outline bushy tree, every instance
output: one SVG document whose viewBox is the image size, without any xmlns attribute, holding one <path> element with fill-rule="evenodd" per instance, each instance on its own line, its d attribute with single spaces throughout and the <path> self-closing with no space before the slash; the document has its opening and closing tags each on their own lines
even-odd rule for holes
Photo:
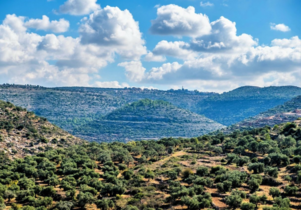
<svg viewBox="0 0 301 210">
<path fill-rule="evenodd" d="M 254 174 L 261 173 L 264 171 L 264 164 L 262 163 L 250 163 L 248 166 L 248 170 L 251 171 L 255 172 L 254 173 Z"/>
<path fill-rule="evenodd" d="M 242 203 L 240 207 L 241 209 L 242 210 L 254 210 L 256 207 L 256 205 L 252 203 Z"/>
<path fill-rule="evenodd" d="M 154 179 L 155 175 L 153 171 L 149 170 L 147 170 L 147 171 L 144 176 L 144 177 L 149 179 L 148 181 L 150 181 L 150 179 L 153 179 Z"/>
<path fill-rule="evenodd" d="M 251 141 L 248 145 L 248 149 L 253 152 L 257 152 L 258 150 L 258 145 L 259 145 L 257 141 Z"/>
<path fill-rule="evenodd" d="M 219 183 L 218 182 L 217 187 L 219 191 L 219 192 L 223 193 L 231 191 L 232 187 L 232 182 L 230 181 L 226 181 L 228 180 L 221 182 L 223 183 Z"/>
<path fill-rule="evenodd" d="M 9 190 L 6 190 L 4 193 L 3 197 L 9 200 L 8 201 L 8 202 L 12 201 L 10 200 L 16 197 L 16 195 L 13 191 Z"/>
<path fill-rule="evenodd" d="M 240 157 L 237 162 L 237 165 L 241 167 L 242 166 L 248 163 L 249 163 L 250 159 L 249 157 L 245 156 L 244 157 Z"/>
<path fill-rule="evenodd" d="M 115 206 L 114 202 L 110 199 L 101 199 L 103 200 L 98 200 L 96 203 L 97 207 L 103 210 L 107 210 L 113 208 Z"/>
<path fill-rule="evenodd" d="M 274 200 L 276 206 L 282 208 L 289 208 L 290 206 L 290 202 L 289 198 L 275 197 Z"/>
<path fill-rule="evenodd" d="M 235 190 L 236 191 L 232 191 L 231 195 L 229 195 L 229 196 L 225 198 L 226 203 L 230 208 L 234 209 L 238 208 L 241 204 L 244 197 L 245 199 L 246 195 L 245 193 L 241 191 Z"/>
<path fill-rule="evenodd" d="M 252 203 L 256 205 L 256 209 L 257 208 L 259 203 L 265 203 L 267 199 L 267 196 L 265 194 L 262 196 L 257 196 L 257 194 L 252 194 L 249 199 L 250 201 L 250 203 Z"/>
<path fill-rule="evenodd" d="M 67 201 L 59 201 L 56 205 L 56 209 L 61 210 L 71 210 L 74 205 L 73 202 Z"/>
<path fill-rule="evenodd" d="M 268 152 L 271 146 L 270 145 L 268 142 L 263 141 L 259 143 L 258 147 L 258 151 L 264 155 L 265 154 Z"/>
<path fill-rule="evenodd" d="M 278 176 L 278 168 L 276 167 L 266 167 L 265 170 L 265 175 L 268 175 L 272 177 L 277 178 Z"/>
<path fill-rule="evenodd" d="M 273 187 L 271 188 L 270 188 L 269 192 L 269 196 L 270 194 L 273 198 L 278 197 L 281 195 L 280 190 L 278 188 L 274 187 Z"/>
<path fill-rule="evenodd" d="M 290 195 L 295 195 L 298 190 L 298 187 L 294 186 L 287 186 L 284 188 L 284 191 L 287 195 L 292 196 Z"/>
<path fill-rule="evenodd" d="M 86 193 L 80 192 L 77 196 L 78 205 L 83 208 L 83 206 L 84 208 L 86 204 L 91 204 L 95 202 L 94 196 L 91 193 L 87 192 Z"/>
<path fill-rule="evenodd" d="M 249 187 L 252 193 L 253 192 L 254 192 L 259 189 L 261 183 L 260 183 L 258 179 L 251 178 L 248 182 Z"/>
</svg>

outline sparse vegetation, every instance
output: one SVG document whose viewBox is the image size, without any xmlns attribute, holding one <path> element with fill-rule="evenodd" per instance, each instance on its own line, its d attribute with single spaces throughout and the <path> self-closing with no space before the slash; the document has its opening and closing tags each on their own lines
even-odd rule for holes
<svg viewBox="0 0 301 210">
<path fill-rule="evenodd" d="M 28 112 L 24 109 L 20 107 L 14 106 L 12 103 L 0 101 L 0 150 L 6 153 L 10 156 L 16 158 L 24 157 L 29 154 L 36 154 L 37 149 L 41 151 L 45 151 L 56 148 L 61 146 L 66 147 L 73 144 L 79 144 L 85 141 L 80 139 L 69 134 L 56 126 L 55 126 L 50 123 L 45 119 L 37 116 L 31 112 Z M 63 136 L 69 139 L 61 144 L 58 142 L 52 141 L 52 145 L 48 145 L 49 139 L 56 138 L 62 138 Z"/>
</svg>

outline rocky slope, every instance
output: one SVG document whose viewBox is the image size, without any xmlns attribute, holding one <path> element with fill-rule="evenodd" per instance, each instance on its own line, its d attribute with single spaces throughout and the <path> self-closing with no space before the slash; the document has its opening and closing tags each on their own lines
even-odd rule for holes
<svg viewBox="0 0 301 210">
<path fill-rule="evenodd" d="M 0 101 L 0 151 L 1 151 L 14 158 L 24 157 L 26 155 L 30 154 L 30 155 L 60 147 L 66 147 L 70 145 L 79 144 L 85 142 L 79 138 L 73 136 L 67 132 L 48 122 L 46 118 L 39 117 L 23 108 L 15 106 L 8 102 Z"/>
<path fill-rule="evenodd" d="M 198 136 L 223 127 L 222 125 L 211 120 L 205 117 L 177 107 L 168 102 L 158 100 L 154 101 L 148 99 L 144 99 L 125 106 L 112 112 L 99 120 L 93 121 L 79 127 L 75 130 L 75 134 L 89 140 L 102 141 L 124 141 L 144 139 L 156 139 L 164 137 L 191 137 Z"/>
</svg>

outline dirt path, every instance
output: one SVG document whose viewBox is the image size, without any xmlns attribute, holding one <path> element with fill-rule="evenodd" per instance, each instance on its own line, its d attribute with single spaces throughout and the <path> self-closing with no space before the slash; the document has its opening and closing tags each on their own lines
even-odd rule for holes
<svg viewBox="0 0 301 210">
<path fill-rule="evenodd" d="M 170 158 L 175 157 L 184 156 L 182 155 L 186 155 L 189 153 L 182 151 L 178 151 L 180 152 L 176 152 L 173 154 L 158 161 L 153 163 L 154 164 L 148 165 L 148 168 L 153 169 L 160 167 L 170 159 Z"/>
</svg>

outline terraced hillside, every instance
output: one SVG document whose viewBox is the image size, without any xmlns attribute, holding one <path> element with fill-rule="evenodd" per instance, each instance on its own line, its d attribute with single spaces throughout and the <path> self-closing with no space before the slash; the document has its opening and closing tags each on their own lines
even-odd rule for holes
<svg viewBox="0 0 301 210">
<path fill-rule="evenodd" d="M 20 107 L 16 107 L 12 103 L 0 101 L 0 151 L 3 152 L 9 156 L 14 158 L 18 158 L 23 157 L 29 154 L 32 155 L 41 152 L 53 149 L 60 147 L 67 147 L 71 145 L 84 143 L 84 141 L 55 126 L 48 122 L 46 118 L 38 117 L 33 112 L 28 112 L 24 109 Z"/>
<path fill-rule="evenodd" d="M 266 125 L 271 126 L 273 126 L 281 123 L 290 122 L 295 120 L 299 118 L 301 119 L 301 96 L 298 96 L 287 102 L 281 105 L 275 107 L 259 114 L 255 116 L 244 120 L 225 129 L 224 128 L 224 132 L 231 132 L 235 130 L 249 130 L 254 128 L 258 128 Z"/>
<path fill-rule="evenodd" d="M 92 143 L 80 146 L 74 146 L 63 149 L 47 151 L 40 154 L 13 161 L 8 159 L 0 154 L 0 208 L 5 209 L 20 209 L 24 210 L 41 209 L 53 209 L 64 210 L 79 209 L 120 210 L 187 209 L 195 210 L 204 209 L 281 210 L 300 209 L 301 197 L 300 185 L 301 177 L 301 134 L 300 121 L 280 125 L 275 129 L 266 127 L 241 133 L 237 132 L 225 135 L 221 134 L 188 139 L 178 138 L 165 138 L 158 141 L 143 141 L 124 143 L 117 142 L 111 143 Z"/>
<path fill-rule="evenodd" d="M 257 87 L 247 86 L 245 87 L 241 87 L 229 92 L 209 97 L 199 102 L 198 103 L 194 112 L 201 114 L 211 119 L 224 125 L 229 126 L 239 122 L 247 118 L 255 116 L 259 114 L 284 103 L 288 101 L 297 96 L 301 95 L 301 88 L 292 86 L 274 87 L 267 87 L 263 88 Z"/>
<path fill-rule="evenodd" d="M 207 118 L 183 109 L 177 107 L 168 102 L 158 100 L 154 101 L 148 99 L 144 99 L 130 104 L 116 110 L 102 118 L 100 120 L 92 121 L 84 125 L 77 128 L 74 133 L 79 136 L 81 136 L 85 139 L 97 141 L 126 141 L 144 139 L 158 139 L 164 137 L 192 137 L 202 135 L 223 127 L 222 125 Z"/>
</svg>

